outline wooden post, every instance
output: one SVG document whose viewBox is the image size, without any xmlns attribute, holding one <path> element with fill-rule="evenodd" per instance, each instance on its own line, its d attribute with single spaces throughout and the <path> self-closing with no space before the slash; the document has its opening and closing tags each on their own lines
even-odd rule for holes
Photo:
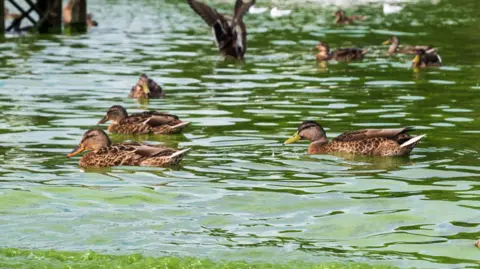
<svg viewBox="0 0 480 269">
<path fill-rule="evenodd" d="M 71 21 L 68 23 L 65 19 L 65 21 L 69 27 L 70 26 L 71 30 L 75 32 L 83 32 L 87 31 L 87 1 L 85 0 L 72 0 L 67 3 L 67 5 L 64 9 L 65 17 L 67 17 L 68 9 L 69 8 L 70 8 L 71 14 Z"/>
<path fill-rule="evenodd" d="M 4 35 L 5 27 L 5 19 L 4 12 L 5 14 L 4 5 L 4 0 L 0 0 L 0 12 L 1 10 L 0 19 L 0 37 Z"/>
<path fill-rule="evenodd" d="M 38 8 L 43 14 L 39 21 L 39 25 L 38 29 L 40 33 L 61 33 L 62 27 L 62 0 L 38 0 L 37 2 Z"/>
</svg>

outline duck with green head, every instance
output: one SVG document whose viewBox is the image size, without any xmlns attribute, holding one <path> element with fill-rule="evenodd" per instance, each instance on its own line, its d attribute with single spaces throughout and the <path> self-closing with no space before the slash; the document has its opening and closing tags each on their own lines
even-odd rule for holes
<svg viewBox="0 0 480 269">
<path fill-rule="evenodd" d="M 436 51 L 437 50 L 433 49 L 427 51 L 422 49 L 420 49 L 416 51 L 416 55 L 412 61 L 412 67 L 415 68 L 424 68 L 430 66 L 437 66 L 437 67 L 442 65 L 442 60 L 439 54 L 438 55 Z"/>
<path fill-rule="evenodd" d="M 153 145 L 131 142 L 113 144 L 108 136 L 103 130 L 97 129 L 93 129 L 86 132 L 83 136 L 79 145 L 71 152 L 66 157 L 72 157 L 84 151 L 89 151 L 79 160 L 79 165 L 83 167 L 103 167 L 124 165 L 135 166 L 165 166 L 178 164 L 191 148 L 179 150 L 158 145 Z"/>
<path fill-rule="evenodd" d="M 327 139 L 325 129 L 315 121 L 304 121 L 299 126 L 296 133 L 289 139 L 284 142 L 284 144 L 290 144 L 300 140 L 309 140 L 311 142 L 308 148 L 308 154 L 323 154 L 339 152 L 362 155 L 373 156 L 399 156 L 408 155 L 413 149 L 424 135 L 413 137 L 407 133 L 414 129 L 409 127 L 394 129 L 366 129 L 348 132 L 344 133 L 330 141 Z"/>
</svg>

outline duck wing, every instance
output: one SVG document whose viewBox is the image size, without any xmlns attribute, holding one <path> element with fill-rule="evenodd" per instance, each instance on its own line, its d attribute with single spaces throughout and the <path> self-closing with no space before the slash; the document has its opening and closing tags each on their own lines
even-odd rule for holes
<svg viewBox="0 0 480 269">
<path fill-rule="evenodd" d="M 170 124 L 171 123 L 175 123 L 179 121 L 179 118 L 175 115 L 153 111 L 144 111 L 146 112 L 134 113 L 132 114 L 121 122 L 124 123 L 137 123 L 147 124 L 153 127 Z"/>
<path fill-rule="evenodd" d="M 395 140 L 402 140 L 407 139 L 411 137 L 406 133 L 414 129 L 411 127 L 404 127 L 406 128 L 390 129 L 365 129 L 354 131 L 344 133 L 337 137 L 333 139 L 333 141 L 346 142 L 358 141 L 376 137 L 382 137 Z"/>
<path fill-rule="evenodd" d="M 233 21 L 232 28 L 235 28 L 235 26 L 238 22 L 243 20 L 243 16 L 247 13 L 251 6 L 252 6 L 255 4 L 255 0 L 237 0 L 235 4 L 234 11 L 234 16 Z"/>
<path fill-rule="evenodd" d="M 146 158 L 156 157 L 169 156 L 178 151 L 175 149 L 163 146 L 159 146 L 146 144 L 142 144 L 142 145 L 136 147 L 134 153 Z"/>
<path fill-rule="evenodd" d="M 187 0 L 188 3 L 193 10 L 212 28 L 216 39 L 217 45 L 220 50 L 224 49 L 232 40 L 232 29 L 226 17 L 216 11 L 216 9 L 212 8 L 205 4 L 195 0 Z"/>
</svg>

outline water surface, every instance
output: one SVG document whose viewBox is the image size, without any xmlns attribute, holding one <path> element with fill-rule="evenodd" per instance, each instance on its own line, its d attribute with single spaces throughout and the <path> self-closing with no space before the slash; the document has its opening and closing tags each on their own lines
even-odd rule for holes
<svg viewBox="0 0 480 269">
<path fill-rule="evenodd" d="M 99 21 L 100 27 L 81 35 L 31 36 L 8 36 L 0 46 L 0 188 L 0 227 L 2 231 L 1 247 L 12 248 L 81 251 L 91 250 L 111 254 L 139 253 L 156 256 L 193 256 L 213 259 L 276 262 L 289 260 L 380 263 L 403 267 L 442 268 L 477 268 L 479 253 L 472 245 L 480 236 L 479 132 L 480 48 L 477 0 L 442 1 L 437 4 L 426 1 L 408 3 L 400 13 L 383 16 L 381 3 L 348 9 L 370 16 L 367 22 L 345 27 L 332 24 L 334 7 L 314 4 L 307 6 L 295 5 L 290 16 L 272 18 L 268 12 L 247 15 L 249 41 L 245 63 L 225 63 L 220 60 L 207 27 L 183 1 L 89 1 L 89 9 Z M 78 158 L 69 159 L 64 156 L 79 142 L 83 133 L 97 123 L 109 107 L 116 104 L 124 105 L 130 113 L 147 109 L 171 112 L 192 123 L 183 134 L 170 136 L 111 136 L 117 142 L 131 139 L 193 149 L 178 167 L 168 168 L 119 167 L 106 169 L 83 169 L 78 167 Z M 293 134 L 300 121 L 317 120 L 324 126 L 330 138 L 353 129 L 411 126 L 428 135 L 407 158 L 358 157 L 330 155 L 306 156 L 306 142 L 282 147 L 282 142 Z M 439 49 L 445 66 L 415 72 L 410 67 L 412 57 L 401 55 L 390 57 L 381 43 L 393 34 L 398 35 L 404 44 L 431 44 Z M 371 51 L 363 62 L 317 65 L 311 49 L 321 39 L 333 48 L 352 46 L 368 47 Z M 168 98 L 141 103 L 125 98 L 140 73 L 147 73 L 164 87 Z M 216 3 L 220 10 L 231 11 L 231 5 Z"/>
</svg>

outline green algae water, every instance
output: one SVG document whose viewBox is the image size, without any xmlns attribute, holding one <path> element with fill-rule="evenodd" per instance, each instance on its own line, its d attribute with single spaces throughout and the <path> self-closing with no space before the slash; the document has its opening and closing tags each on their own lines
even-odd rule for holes
<svg viewBox="0 0 480 269">
<path fill-rule="evenodd" d="M 472 244 L 480 235 L 480 145 L 477 141 L 480 133 L 480 26 L 477 0 L 410 1 L 403 4 L 401 12 L 383 16 L 383 3 L 358 4 L 346 8 L 347 12 L 370 16 L 365 22 L 347 26 L 334 26 L 332 14 L 337 9 L 323 1 L 316 3 L 282 3 L 279 8 L 293 10 L 288 16 L 272 17 L 270 11 L 250 13 L 245 19 L 248 29 L 248 49 L 244 63 L 221 62 L 208 28 L 184 1 L 138 1 L 90 0 L 89 9 L 99 22 L 99 27 L 80 35 L 32 36 L 8 35 L 0 44 L 0 249 L 0 267 L 11 268 L 99 268 L 361 268 L 479 268 L 480 252 Z M 179 166 L 168 168 L 117 167 L 102 169 L 81 169 L 76 158 L 66 158 L 86 130 L 94 127 L 111 105 L 125 106 L 129 112 L 152 110 L 170 112 L 192 123 L 183 134 L 168 136 L 111 136 L 115 143 L 129 139 L 192 149 Z M 358 157 L 335 155 L 306 156 L 307 142 L 285 146 L 281 143 L 293 134 L 301 120 L 315 120 L 324 126 L 329 137 L 354 129 L 416 127 L 414 134 L 428 134 L 407 158 Z M 412 57 L 407 55 L 388 56 L 382 42 L 396 34 L 403 45 L 432 45 L 438 49 L 444 63 L 442 67 L 415 71 L 410 68 Z M 355 46 L 369 48 L 369 53 L 362 62 L 316 64 L 312 47 L 319 41 L 328 42 L 331 48 Z M 141 73 L 146 73 L 164 87 L 167 97 L 142 103 L 126 98 L 129 90 Z M 211 1 L 220 11 L 231 12 L 233 1 Z M 272 2 L 258 1 L 258 7 L 277 8 Z"/>
</svg>

